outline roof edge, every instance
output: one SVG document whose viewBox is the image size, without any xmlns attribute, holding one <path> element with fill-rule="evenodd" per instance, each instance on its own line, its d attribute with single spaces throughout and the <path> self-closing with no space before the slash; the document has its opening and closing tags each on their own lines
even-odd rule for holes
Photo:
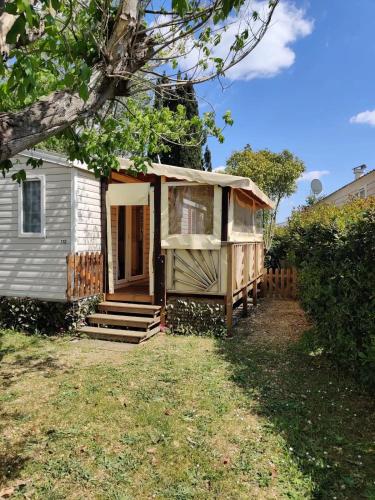
<svg viewBox="0 0 375 500">
<path fill-rule="evenodd" d="M 91 172 L 94 176 L 94 172 L 90 171 L 85 163 L 79 162 L 78 160 L 70 161 L 62 154 L 39 149 L 34 149 L 30 150 L 25 150 L 17 154 L 16 156 L 31 157 L 37 159 L 41 159 L 44 161 L 52 163 L 70 168 L 75 168 L 86 171 Z"/>
<path fill-rule="evenodd" d="M 373 169 L 361 176 L 357 179 L 355 179 L 342 186 L 331 193 L 326 195 L 326 196 L 319 200 L 318 204 L 322 202 L 328 198 L 334 195 L 343 189 L 361 180 L 367 176 L 375 172 L 375 169 Z"/>
</svg>

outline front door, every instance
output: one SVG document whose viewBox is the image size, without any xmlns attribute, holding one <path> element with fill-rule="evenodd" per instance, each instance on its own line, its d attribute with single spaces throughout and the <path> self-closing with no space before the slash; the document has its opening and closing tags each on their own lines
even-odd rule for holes
<svg viewBox="0 0 375 500">
<path fill-rule="evenodd" d="M 114 293 L 115 289 L 129 286 L 143 288 L 151 295 L 153 267 L 152 262 L 153 220 L 150 203 L 152 199 L 150 195 L 151 189 L 149 183 L 115 183 L 109 185 L 106 197 L 107 219 L 108 270 L 108 293 Z"/>
<path fill-rule="evenodd" d="M 140 206 L 118 206 L 117 246 L 117 281 L 122 282 L 131 281 L 143 277 L 147 274 L 146 269 L 146 261 L 147 257 L 145 253 L 146 246 L 145 245 L 145 225 L 146 221 L 145 212 L 148 207 Z"/>
</svg>

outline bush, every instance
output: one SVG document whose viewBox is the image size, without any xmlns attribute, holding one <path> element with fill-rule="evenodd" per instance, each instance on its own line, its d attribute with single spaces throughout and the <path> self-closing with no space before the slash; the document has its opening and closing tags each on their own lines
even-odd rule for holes
<svg viewBox="0 0 375 500">
<path fill-rule="evenodd" d="M 79 325 L 83 322 L 86 316 L 95 309 L 99 301 L 99 297 L 94 297 L 83 299 L 74 303 L 54 302 L 49 302 L 28 298 L 0 297 L 0 327 L 31 333 L 40 333 L 49 335 L 75 331 Z"/>
<path fill-rule="evenodd" d="M 287 253 L 289 246 L 289 241 L 287 227 L 283 226 L 284 227 L 276 227 L 274 235 L 272 242 L 272 246 L 270 247 L 265 255 L 264 262 L 265 268 L 272 268 L 274 269 L 283 267 L 287 267 Z"/>
<path fill-rule="evenodd" d="M 375 388 L 375 205 L 375 198 L 364 200 L 355 200 L 342 207 L 319 205 L 310 210 L 300 211 L 293 214 L 285 232 L 281 235 L 283 252 L 286 247 L 288 260 L 298 268 L 299 295 L 302 305 L 314 322 L 317 344 L 327 352 L 341 365 L 353 371 L 358 378 Z"/>
<path fill-rule="evenodd" d="M 173 334 L 186 335 L 211 336 L 216 337 L 224 337 L 227 333 L 225 324 L 224 305 L 212 302 L 200 301 L 192 299 L 177 299 L 172 302 L 171 298 L 167 308 L 167 319 L 169 328 Z"/>
</svg>

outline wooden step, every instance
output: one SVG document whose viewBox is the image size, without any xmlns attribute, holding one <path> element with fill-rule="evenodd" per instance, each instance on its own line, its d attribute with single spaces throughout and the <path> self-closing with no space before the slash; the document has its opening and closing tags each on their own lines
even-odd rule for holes
<svg viewBox="0 0 375 500">
<path fill-rule="evenodd" d="M 114 312 L 136 314 L 142 314 L 146 316 L 157 316 L 160 312 L 160 306 L 144 304 L 139 304 L 119 302 L 103 301 L 98 305 L 99 311 Z"/>
<path fill-rule="evenodd" d="M 137 303 L 141 303 L 152 304 L 153 298 L 150 294 L 138 294 L 127 292 L 116 292 L 111 293 L 105 293 L 105 301 L 120 301 Z"/>
<path fill-rule="evenodd" d="M 139 343 L 144 341 L 156 334 L 160 331 L 160 327 L 159 325 L 147 331 L 143 332 L 139 331 L 123 330 L 99 327 L 84 326 L 79 329 L 79 333 L 83 333 L 91 338 L 113 341 L 121 342 L 134 343 Z"/>
<path fill-rule="evenodd" d="M 160 318 L 148 317 L 141 317 L 121 315 L 116 315 L 96 313 L 88 316 L 87 319 L 88 322 L 94 324 L 106 324 L 114 326 L 121 326 L 134 327 L 148 329 L 160 322 Z"/>
</svg>

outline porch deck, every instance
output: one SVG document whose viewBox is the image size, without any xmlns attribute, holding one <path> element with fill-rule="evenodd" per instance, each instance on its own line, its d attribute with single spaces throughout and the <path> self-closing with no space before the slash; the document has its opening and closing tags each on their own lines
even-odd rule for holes
<svg viewBox="0 0 375 500">
<path fill-rule="evenodd" d="M 109 301 L 119 301 L 141 303 L 153 303 L 153 297 L 149 293 L 149 278 L 146 279 L 133 282 L 127 284 L 121 287 L 115 289 L 114 293 L 107 293 L 104 298 Z"/>
</svg>

